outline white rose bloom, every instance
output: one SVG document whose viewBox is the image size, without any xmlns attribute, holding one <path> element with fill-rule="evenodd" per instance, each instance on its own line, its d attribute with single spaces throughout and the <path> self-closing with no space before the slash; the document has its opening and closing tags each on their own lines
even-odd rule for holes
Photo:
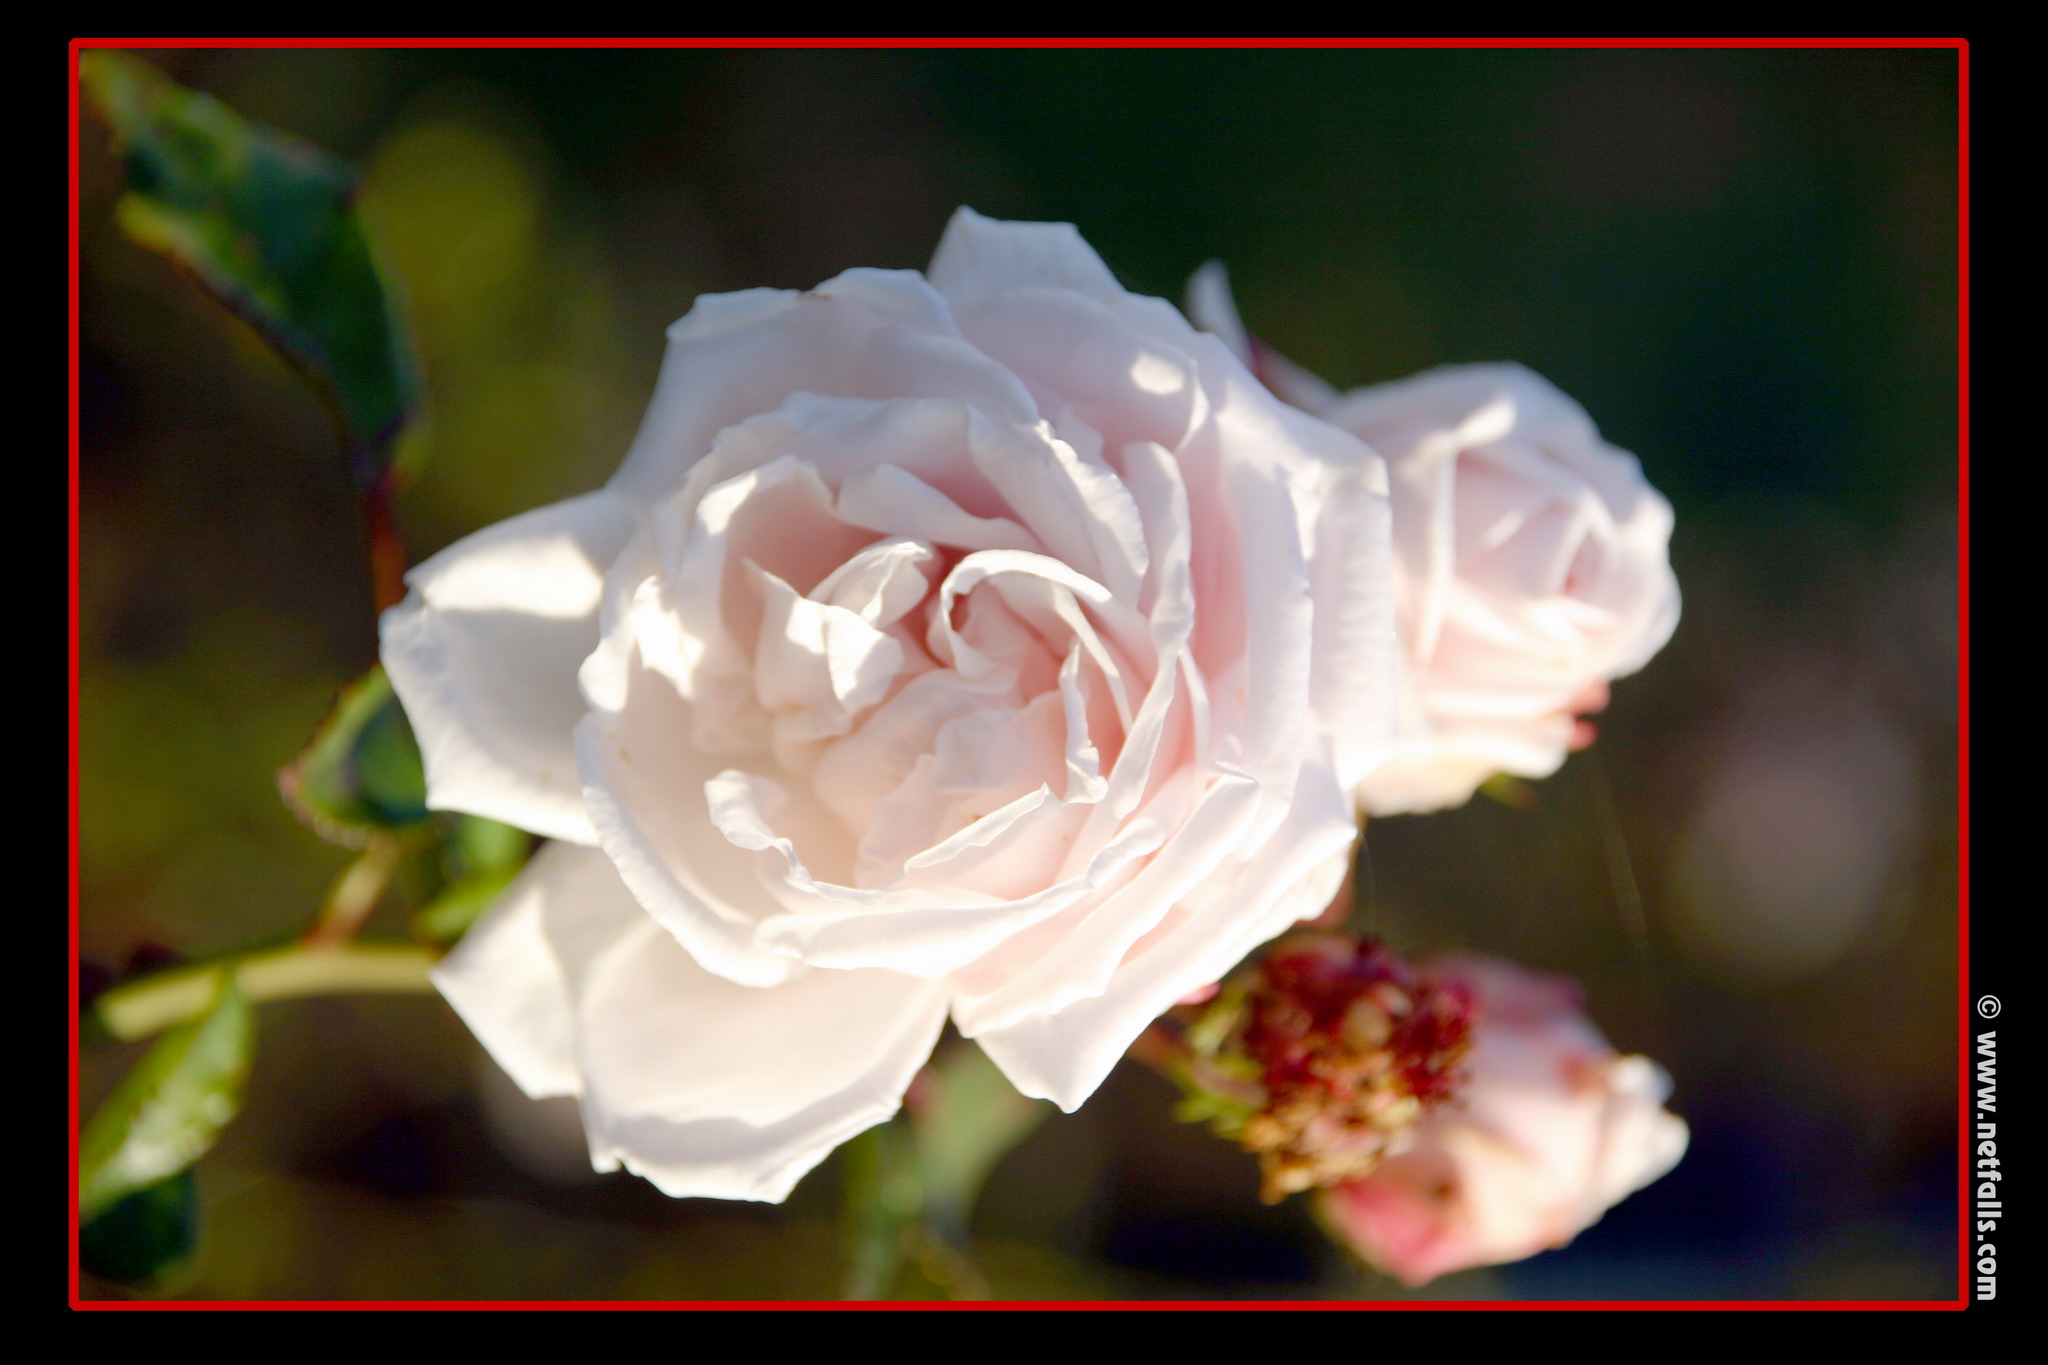
<svg viewBox="0 0 2048 1365">
<path fill-rule="evenodd" d="M 1387 461 L 1391 481 L 1401 653 L 1399 750 L 1361 784 L 1360 803 L 1373 815 L 1428 811 L 1464 803 L 1493 774 L 1548 777 L 1585 738 L 1576 714 L 1605 704 L 1605 683 L 1638 670 L 1666 643 L 1678 622 L 1681 598 L 1667 555 L 1674 516 L 1668 502 L 1645 481 L 1637 458 L 1603 441 L 1582 408 L 1542 378 L 1513 364 L 1446 366 L 1404 380 L 1341 394 L 1250 338 L 1239 321 L 1220 267 L 1211 263 L 1190 282 L 1190 312 L 1198 323 L 1216 332 L 1278 395 L 1361 438 Z"/>
<path fill-rule="evenodd" d="M 949 1015 L 1025 1093 L 1076 1108 L 1154 1016 L 1329 900 L 1356 838 L 1351 792 L 1394 742 L 1394 609 L 1385 468 L 1361 441 L 1274 400 L 1222 345 L 1161 301 L 1128 294 L 1069 225 L 996 223 L 962 209 L 926 274 L 854 269 L 806 293 L 762 289 L 703 298 L 669 333 L 669 353 L 643 427 L 608 487 L 479 532 L 412 571 L 410 596 L 383 618 L 383 657 L 424 749 L 431 805 L 501 819 L 555 839 L 435 973 L 442 992 L 529 1095 L 579 1095 L 595 1164 L 636 1170 L 670 1194 L 778 1200 L 838 1143 L 891 1115 Z"/>
</svg>

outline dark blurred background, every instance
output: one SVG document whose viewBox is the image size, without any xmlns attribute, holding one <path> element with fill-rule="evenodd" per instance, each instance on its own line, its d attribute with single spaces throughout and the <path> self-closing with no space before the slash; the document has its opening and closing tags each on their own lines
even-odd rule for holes
<svg viewBox="0 0 2048 1365">
<path fill-rule="evenodd" d="M 485 523 L 599 484 L 619 458 L 651 391 L 664 329 L 703 291 L 812 284 L 850 265 L 922 267 L 952 209 L 1074 222 L 1132 288 L 1172 298 L 1203 259 L 1225 259 L 1252 329 L 1342 387 L 1447 362 L 1519 359 L 1575 395 L 1674 501 L 1685 617 L 1670 647 L 1617 693 L 1597 744 L 1516 808 L 1483 798 L 1455 814 L 1376 821 L 1365 838 L 1365 913 L 1403 950 L 1473 947 L 1579 977 L 1608 1036 L 1665 1064 L 1694 1139 L 1682 1165 L 1561 1251 L 1431 1285 L 1437 1297 L 1952 1297 L 1956 1286 L 1957 59 L 1953 51 L 641 52 L 146 51 L 180 80 L 359 163 L 372 222 L 416 325 L 432 399 L 430 464 L 402 511 L 415 560 Z M 83 133 L 82 938 L 89 976 L 295 931 L 346 860 L 281 806 L 272 779 L 376 647 L 356 506 L 314 400 L 236 324 L 110 225 L 120 174 L 90 118 Z M 589 1174 L 572 1114 L 520 1098 L 434 997 L 269 1004 L 247 1109 L 199 1171 L 205 1256 L 180 1289 L 195 1296 L 783 1297 L 837 1292 L 836 1160 L 778 1208 L 667 1199 L 628 1176 Z M 1079 1114 L 1053 1118 L 996 1171 L 974 1229 L 999 1296 L 1369 1298 L 1401 1291 L 1346 1264 L 1293 1203 L 1262 1208 L 1252 1160 L 1169 1117 L 1170 1088 L 1129 1064 Z M 85 1103 L 104 1094 L 135 1051 L 107 1047 L 84 1059 Z"/>
</svg>

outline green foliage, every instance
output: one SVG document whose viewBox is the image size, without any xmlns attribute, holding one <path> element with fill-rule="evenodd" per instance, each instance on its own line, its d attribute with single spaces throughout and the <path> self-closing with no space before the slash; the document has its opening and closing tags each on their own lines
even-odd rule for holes
<svg viewBox="0 0 2048 1365">
<path fill-rule="evenodd" d="M 846 1276 L 842 1295 L 850 1299 L 947 1297 L 967 1300 L 991 1297 L 987 1280 L 969 1253 L 967 1223 L 980 1189 L 997 1162 L 1050 1114 L 1051 1105 L 1020 1095 L 977 1045 L 961 1041 L 941 1051 L 915 1081 L 907 1115 L 862 1134 L 844 1147 Z"/>
<path fill-rule="evenodd" d="M 96 1277 L 128 1285 L 160 1285 L 190 1262 L 197 1248 L 199 1215 L 196 1181 L 189 1167 L 175 1175 L 149 1185 L 113 1202 L 80 1228 L 79 1252 L 82 1269 Z"/>
<path fill-rule="evenodd" d="M 446 875 L 439 891 L 409 922 L 414 937 L 430 943 L 453 944 L 485 912 L 522 869 L 530 852 L 533 837 L 515 827 L 480 817 L 464 815 L 455 822 L 453 833 L 443 850 L 442 865 Z"/>
<path fill-rule="evenodd" d="M 1235 1096 L 1211 1091 L 1189 1093 L 1176 1103 L 1172 1112 L 1175 1120 L 1186 1123 L 1206 1123 L 1217 1136 L 1232 1141 L 1240 1140 L 1250 1120 L 1257 1111 L 1256 1107 Z"/>
<path fill-rule="evenodd" d="M 1478 789 L 1478 793 L 1512 809 L 1526 811 L 1534 808 L 1538 799 L 1535 785 L 1529 781 L 1504 773 L 1496 773 L 1484 781 Z"/>
<path fill-rule="evenodd" d="M 89 1221 L 131 1195 L 185 1170 L 210 1148 L 237 1111 L 254 1049 L 254 1013 L 230 974 L 222 973 L 213 1005 L 203 1016 L 164 1035 L 147 1053 L 88 1122 L 80 1136 L 79 1200 L 81 1216 Z"/>
<path fill-rule="evenodd" d="M 850 1300 L 873 1300 L 891 1297 L 902 1276 L 907 1253 L 905 1243 L 907 1230 L 922 1211 L 922 1193 L 908 1132 L 900 1122 L 893 1120 L 859 1134 L 839 1149 L 844 1187 L 843 1234 L 847 1266 L 841 1296 Z"/>
<path fill-rule="evenodd" d="M 517 875 L 519 869 L 515 866 L 477 872 L 454 883 L 412 917 L 409 928 L 415 937 L 430 943 L 451 943 L 460 938 L 489 908 Z"/>
<path fill-rule="evenodd" d="M 1258 1065 L 1232 1045 L 1246 1019 L 1249 978 L 1239 973 L 1223 981 L 1217 994 L 1178 1034 L 1179 1047 L 1168 1050 L 1156 1065 L 1184 1092 L 1172 1111 L 1177 1121 L 1207 1124 L 1216 1135 L 1235 1142 L 1241 1138 L 1247 1123 L 1259 1109 L 1261 1071 Z"/>
<path fill-rule="evenodd" d="M 298 758 L 279 773 L 279 786 L 291 807 L 325 839 L 360 847 L 374 832 L 416 825 L 429 818 L 423 765 L 415 737 L 380 665 L 343 691 L 330 715 Z"/>
<path fill-rule="evenodd" d="M 465 874 L 472 875 L 518 869 L 525 863 L 531 848 L 532 836 L 517 827 L 481 817 L 466 815 L 458 819 L 452 846 Z"/>
<path fill-rule="evenodd" d="M 481 93 L 473 91 L 421 121 L 404 124 L 382 141 L 364 166 L 361 207 L 390 268 L 404 281 L 407 312 L 428 388 L 427 414 L 417 429 L 432 446 L 432 463 L 412 492 L 412 512 L 452 531 L 488 524 L 591 487 L 610 475 L 646 402 L 645 379 L 658 359 L 659 331 L 630 326 L 600 239 L 565 206 L 543 150 L 518 134 L 519 112 L 500 117 Z M 677 311 L 693 291 L 680 288 Z"/>
<path fill-rule="evenodd" d="M 81 54 L 82 86 L 111 129 L 125 165 L 129 188 L 115 209 L 118 223 L 132 240 L 173 260 L 305 373 L 327 402 L 343 431 L 352 477 L 366 490 L 386 466 L 415 406 L 418 385 L 412 356 L 355 207 L 355 178 L 345 165 L 275 131 L 250 123 L 216 100 L 178 85 L 148 63 L 120 51 L 94 50 Z"/>
<path fill-rule="evenodd" d="M 172 945 L 194 958 L 284 933 L 280 914 L 295 916 L 314 905 L 341 866 L 339 851 L 313 838 L 279 799 L 275 773 L 281 761 L 302 747 L 332 705 L 336 688 L 320 637 L 309 627 L 245 609 L 204 621 L 172 654 L 142 659 L 83 657 L 79 684 L 80 894 L 88 925 L 87 954 L 120 957 L 126 944 L 148 940 Z M 81 612 L 80 641 L 98 641 L 114 624 L 104 603 L 97 612 Z M 123 555 L 141 547 L 124 542 Z"/>
<path fill-rule="evenodd" d="M 926 1214 L 948 1237 L 964 1238 L 969 1214 L 983 1184 L 998 1160 L 1040 1124 L 1052 1109 L 1048 1102 L 1023 1097 L 978 1046 L 963 1042 L 940 1052 L 926 1072 L 920 1101 L 909 1118 Z"/>
<path fill-rule="evenodd" d="M 1217 994 L 1185 1032 L 1185 1040 L 1190 1050 L 1198 1057 L 1213 1060 L 1242 1022 L 1246 1013 L 1248 982 L 1239 975 L 1223 982 Z"/>
</svg>

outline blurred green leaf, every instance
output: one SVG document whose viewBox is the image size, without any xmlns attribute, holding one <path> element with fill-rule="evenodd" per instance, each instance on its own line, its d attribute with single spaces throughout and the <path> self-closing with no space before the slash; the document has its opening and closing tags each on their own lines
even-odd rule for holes
<svg viewBox="0 0 2048 1365">
<path fill-rule="evenodd" d="M 483 915 L 518 874 L 519 868 L 515 866 L 490 869 L 473 874 L 453 884 L 411 918 L 410 929 L 415 937 L 431 943 L 451 943 L 458 939 Z"/>
<path fill-rule="evenodd" d="M 860 1301 L 887 1297 L 981 1299 L 990 1297 L 989 1283 L 970 1253 L 967 1224 L 983 1184 L 998 1161 L 1052 1112 L 1052 1105 L 1020 1095 L 977 1045 L 961 1040 L 941 1050 L 914 1083 L 906 1104 L 908 1115 L 868 1130 L 844 1146 L 846 1272 L 842 1296 Z"/>
<path fill-rule="evenodd" d="M 900 1121 L 894 1120 L 866 1130 L 840 1147 L 844 1191 L 843 1239 L 847 1267 L 840 1294 L 846 1300 L 871 1301 L 892 1297 L 902 1277 L 907 1257 L 906 1231 L 922 1212 L 923 1192 L 916 1175 L 910 1137 Z"/>
<path fill-rule="evenodd" d="M 1527 811 L 1534 807 L 1538 799 L 1535 785 L 1529 781 L 1503 773 L 1497 773 L 1485 780 L 1478 789 L 1478 793 L 1518 811 Z"/>
<path fill-rule="evenodd" d="M 182 1172 L 114 1200 L 78 1230 L 78 1264 L 86 1273 L 127 1285 L 159 1284 L 191 1260 L 199 1245 L 199 1183 L 188 1165 Z"/>
<path fill-rule="evenodd" d="M 465 815 L 457 823 L 453 847 L 460 858 L 463 872 L 468 875 L 518 869 L 525 863 L 531 848 L 532 838 L 527 832 L 507 824 L 481 817 Z"/>
<path fill-rule="evenodd" d="M 80 1215 L 88 1220 L 128 1196 L 186 1169 L 208 1150 L 237 1111 L 254 1048 L 253 1010 L 230 974 L 222 973 L 215 1002 L 205 1015 L 163 1036 L 97 1111 L 80 1136 Z"/>
<path fill-rule="evenodd" d="M 81 80 L 94 105 L 111 127 L 126 168 L 129 189 L 116 206 L 117 221 L 130 239 L 171 259 L 262 335 L 316 385 L 343 429 L 351 475 L 366 490 L 390 461 L 394 443 L 413 412 L 418 390 L 414 361 L 355 206 L 355 177 L 344 164 L 273 130 L 251 123 L 215 99 L 179 86 L 150 64 L 121 51 L 91 50 L 81 54 Z"/>
<path fill-rule="evenodd" d="M 986 1178 L 999 1159 L 1038 1126 L 1053 1110 L 1049 1102 L 1023 1097 L 978 1046 L 963 1042 L 942 1050 L 928 1069 L 910 1119 L 918 1171 L 924 1191 L 925 1213 L 949 1239 L 964 1239 L 969 1214 Z"/>
<path fill-rule="evenodd" d="M 95 1277 L 127 1285 L 160 1284 L 193 1256 L 197 1246 L 199 1212 L 195 1176 L 190 1168 L 115 1200 L 80 1228 L 80 1266 Z"/>
<path fill-rule="evenodd" d="M 373 832 L 417 824 L 429 818 L 423 767 L 417 742 L 380 665 L 343 691 L 329 716 L 305 750 L 279 774 L 279 786 L 290 806 L 326 839 L 351 846 L 362 846 Z"/>
<path fill-rule="evenodd" d="M 453 834 L 444 846 L 441 861 L 446 880 L 409 922 L 413 936 L 430 943 L 449 944 L 460 938 L 493 903 L 523 868 L 532 848 L 532 836 L 516 827 L 480 817 L 464 815 L 455 820 Z"/>
<path fill-rule="evenodd" d="M 1224 980 L 1217 994 L 1185 1032 L 1183 1036 L 1188 1048 L 1195 1056 L 1205 1059 L 1214 1059 L 1244 1016 L 1247 1006 L 1248 980 L 1240 975 Z"/>
<path fill-rule="evenodd" d="M 451 526 L 483 526 L 603 481 L 644 405 L 642 367 L 655 361 L 647 333 L 629 323 L 612 277 L 609 247 L 559 191 L 545 150 L 519 132 L 526 115 L 514 108 L 495 116 L 491 96 L 474 88 L 460 100 L 393 128 L 363 166 L 361 210 L 392 273 L 405 284 L 406 315 L 427 381 L 428 402 L 415 432 L 432 448 L 432 463 L 415 491 L 414 507 Z M 678 281 L 687 296 L 696 281 Z"/>
</svg>

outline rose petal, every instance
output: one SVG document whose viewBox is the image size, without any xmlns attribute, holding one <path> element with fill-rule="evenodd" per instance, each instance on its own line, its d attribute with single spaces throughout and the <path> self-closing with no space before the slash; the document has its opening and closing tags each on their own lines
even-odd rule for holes
<svg viewBox="0 0 2048 1365">
<path fill-rule="evenodd" d="M 1395 713 L 1386 701 L 1396 690 L 1399 649 L 1392 575 L 1391 506 L 1384 490 L 1384 471 L 1377 462 L 1330 467 L 1313 500 L 1318 509 L 1310 558 L 1311 597 L 1314 601 L 1311 706 L 1335 744 L 1338 781 L 1349 790 L 1393 750 L 1397 740 Z"/>
<path fill-rule="evenodd" d="M 1191 813 L 1183 814 L 1184 793 L 1171 787 L 1159 797 L 1173 835 L 1133 876 L 1103 899 L 1082 904 L 1020 934 L 959 976 L 953 1016 L 964 1035 L 972 1037 L 1021 1024 L 1034 1016 L 1052 1016 L 1075 1002 L 1102 996 L 1131 948 L 1238 848 L 1258 808 L 1258 788 L 1246 775 L 1227 773 L 1209 787 Z"/>
<path fill-rule="evenodd" d="M 926 983 L 885 972 L 809 972 L 776 987 L 745 987 L 711 974 L 622 895 L 547 900 L 545 924 L 574 996 L 583 1110 L 595 1164 L 602 1170 L 624 1165 L 671 1195 L 780 1201 L 800 1178 L 843 1141 L 895 1113 L 906 1087 L 933 1047 L 944 1021 L 944 995 Z"/>
<path fill-rule="evenodd" d="M 1126 292 L 1072 224 L 995 221 L 963 206 L 951 218 L 927 272 L 932 285 L 957 308 L 1024 285 L 1050 285 L 1102 299 L 1116 299 Z"/>
<path fill-rule="evenodd" d="M 687 706 L 660 678 L 643 669 L 633 672 L 625 704 L 619 712 L 594 711 L 577 727 L 576 740 L 588 808 L 600 844 L 647 913 L 713 973 L 753 987 L 780 983 L 802 969 L 796 960 L 760 946 L 754 927 L 778 908 L 756 874 L 753 859 L 719 835 L 706 802 L 704 784 L 718 772 L 714 760 L 687 743 Z"/>
<path fill-rule="evenodd" d="M 1224 975 L 1253 947 L 1323 908 L 1342 879 L 1357 831 L 1348 794 L 1336 782 L 1329 757 L 1300 764 L 1292 814 L 1264 844 L 1252 843 L 1237 875 L 1221 875 L 1206 884 L 1212 895 L 1188 897 L 1164 923 L 1134 945 L 1099 996 L 1078 1001 L 1053 1014 L 1032 1016 L 1012 1025 L 971 1034 L 1023 1094 L 1050 1099 L 1070 1113 L 1092 1094 L 1143 1028 L 1185 994 Z"/>
<path fill-rule="evenodd" d="M 1271 477 L 1243 468 L 1231 471 L 1226 490 L 1239 518 L 1243 601 L 1248 605 L 1243 649 L 1247 666 L 1244 696 L 1242 765 L 1266 796 L 1250 837 L 1256 843 L 1272 835 L 1292 808 L 1298 773 L 1314 742 L 1310 692 L 1315 607 L 1289 489 Z"/>
<path fill-rule="evenodd" d="M 760 289 L 700 297 L 688 314 L 669 329 L 667 350 L 654 395 L 635 440 L 609 486 L 630 500 L 650 502 L 672 493 L 722 429 L 774 409 L 794 393 L 853 396 L 863 392 L 868 342 L 889 327 L 954 335 L 948 303 L 913 271 L 853 270 L 806 293 Z"/>
<path fill-rule="evenodd" d="M 958 305 L 959 324 L 968 340 L 1036 386 L 1058 396 L 1112 448 L 1147 439 L 1177 450 L 1206 415 L 1209 401 L 1199 383 L 1196 367 L 1184 348 L 1140 329 L 1111 303 L 1062 290 L 1020 286 L 993 298 Z M 1193 341 L 1197 336 L 1180 321 L 1176 341 Z"/>
<path fill-rule="evenodd" d="M 1685 1122 L 1661 1107 L 1671 1094 L 1671 1077 L 1647 1057 L 1633 1055 L 1617 1058 L 1608 1071 L 1609 1107 L 1586 1208 L 1581 1213 L 1588 1225 L 1615 1203 L 1661 1178 L 1676 1166 L 1689 1146 L 1689 1129 Z"/>
<path fill-rule="evenodd" d="M 588 843 L 595 839 L 583 806 L 571 735 L 585 708 L 576 685 L 577 668 L 598 643 L 598 608 L 604 573 L 629 536 L 634 522 L 623 503 L 602 491 L 527 513 L 462 540 L 410 571 L 408 598 L 385 613 L 380 624 L 382 658 L 422 747 L 430 806 L 494 818 L 550 837 Z"/>
<path fill-rule="evenodd" d="M 868 466 L 849 474 L 842 485 L 836 506 L 837 515 L 851 524 L 905 538 L 967 550 L 998 549 L 1037 551 L 1043 549 L 1036 537 L 1008 517 L 980 518 L 965 512 L 957 503 L 913 474 L 891 463 Z"/>
<path fill-rule="evenodd" d="M 602 853 L 558 841 L 544 846 L 489 910 L 430 974 L 435 986 L 519 1088 L 534 1099 L 577 1094 L 582 1089 L 576 1056 L 573 1008 L 566 979 L 543 930 L 544 908 L 551 899 L 571 904 L 610 900 L 615 911 L 637 908 Z"/>
<path fill-rule="evenodd" d="M 1187 287 L 1187 315 L 1195 326 L 1216 335 L 1248 371 L 1254 367 L 1252 342 L 1244 326 L 1229 285 L 1227 269 L 1221 261 L 1211 259 L 1198 268 L 1190 278 Z"/>
</svg>

